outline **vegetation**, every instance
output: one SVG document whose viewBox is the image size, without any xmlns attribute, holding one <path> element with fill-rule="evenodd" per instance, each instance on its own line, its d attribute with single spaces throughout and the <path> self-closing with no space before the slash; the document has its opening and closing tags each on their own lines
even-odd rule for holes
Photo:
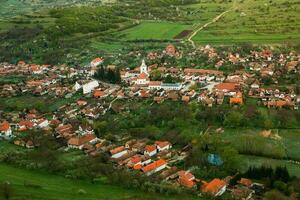
<svg viewBox="0 0 300 200">
<path fill-rule="evenodd" d="M 111 68 L 105 69 L 102 65 L 97 71 L 94 77 L 99 80 L 105 81 L 107 82 L 116 84 L 117 83 L 121 83 L 121 81 L 120 72 L 118 68 L 114 69 L 109 69 Z"/>
<path fill-rule="evenodd" d="M 104 181 L 99 181 L 93 184 L 82 180 L 71 180 L 63 177 L 35 171 L 13 167 L 5 164 L 0 164 L 0 197 L 6 199 L 42 200 L 61 200 L 72 199 L 76 200 L 105 199 L 112 199 L 116 200 L 127 199 L 175 199 L 184 198 L 183 196 L 179 197 L 168 197 L 157 194 L 138 191 L 133 189 L 126 189 L 108 184 Z"/>
</svg>

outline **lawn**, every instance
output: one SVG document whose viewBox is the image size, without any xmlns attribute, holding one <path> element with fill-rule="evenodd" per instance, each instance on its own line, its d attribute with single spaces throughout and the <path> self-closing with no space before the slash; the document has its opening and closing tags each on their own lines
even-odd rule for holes
<svg viewBox="0 0 300 200">
<path fill-rule="evenodd" d="M 123 41 L 124 40 L 133 40 L 146 39 L 144 40 L 151 39 L 162 39 L 160 40 L 167 39 L 173 39 L 173 38 L 184 30 L 192 28 L 191 27 L 191 26 L 186 24 L 167 22 L 162 22 L 164 21 L 158 22 L 149 22 L 146 21 L 134 27 L 121 32 Z"/>
<path fill-rule="evenodd" d="M 58 176 L 17 168 L 4 164 L 0 164 L 0 182 L 9 181 L 13 189 L 13 196 L 11 200 L 63 200 L 99 200 L 136 199 L 174 199 L 185 198 L 183 197 L 167 197 L 157 194 L 144 193 L 140 191 L 128 190 L 122 188 L 109 185 L 102 183 L 98 183 L 92 184 L 88 182 L 76 180 L 71 180 Z"/>
</svg>

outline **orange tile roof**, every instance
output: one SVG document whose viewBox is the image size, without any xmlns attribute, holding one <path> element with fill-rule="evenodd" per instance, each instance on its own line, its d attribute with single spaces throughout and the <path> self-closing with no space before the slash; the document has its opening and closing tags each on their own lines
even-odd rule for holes
<svg viewBox="0 0 300 200">
<path fill-rule="evenodd" d="M 167 141 L 155 141 L 155 144 L 161 148 L 165 148 L 163 147 L 167 146 L 171 144 Z"/>
<path fill-rule="evenodd" d="M 145 150 L 145 151 L 150 152 L 152 152 L 156 150 L 156 146 L 154 145 L 146 145 Z"/>
<path fill-rule="evenodd" d="M 24 120 L 18 123 L 20 124 L 17 125 L 21 126 L 25 126 L 27 128 L 31 128 L 35 125 L 34 124 L 32 121 L 28 120 Z"/>
<path fill-rule="evenodd" d="M 239 182 L 241 184 L 245 186 L 250 187 L 252 184 L 252 180 L 245 178 L 241 178 Z"/>
<path fill-rule="evenodd" d="M 94 93 L 94 97 L 103 97 L 105 95 L 104 91 L 99 90 L 95 90 Z"/>
<path fill-rule="evenodd" d="M 230 104 L 243 104 L 243 98 L 235 97 L 234 98 L 230 98 Z"/>
<path fill-rule="evenodd" d="M 96 135 L 92 134 L 86 134 L 86 135 L 79 137 L 73 137 L 69 139 L 68 143 L 69 145 L 80 146 L 91 141 L 96 138 Z"/>
<path fill-rule="evenodd" d="M 118 147 L 114 149 L 110 150 L 110 153 L 113 155 L 122 151 L 126 149 L 125 148 L 124 146 L 119 146 L 121 147 Z"/>
<path fill-rule="evenodd" d="M 103 62 L 105 60 L 102 58 L 96 57 L 98 58 L 96 58 L 90 62 L 93 64 L 97 64 L 95 63 Z"/>
<path fill-rule="evenodd" d="M 191 180 L 184 178 L 179 178 L 178 180 L 179 184 L 185 187 L 192 188 L 195 184 L 195 182 Z"/>
<path fill-rule="evenodd" d="M 134 164 L 141 162 L 141 156 L 137 155 L 135 155 L 131 157 L 130 161 Z"/>
<path fill-rule="evenodd" d="M 277 100 L 279 101 L 276 101 L 276 107 L 280 107 L 280 108 L 286 105 L 287 104 L 286 101 L 281 100 Z"/>
<path fill-rule="evenodd" d="M 199 69 L 190 68 L 186 68 L 185 70 L 184 68 L 184 73 L 187 74 L 208 74 L 219 75 L 223 75 L 223 72 L 221 71 L 215 70 Z"/>
<path fill-rule="evenodd" d="M 82 105 L 86 105 L 87 103 L 88 102 L 83 100 L 79 100 L 78 99 L 77 104 L 81 106 Z"/>
<path fill-rule="evenodd" d="M 236 84 L 234 83 L 221 83 L 217 85 L 216 84 L 215 89 L 222 91 L 224 90 L 233 91 L 236 89 Z"/>
<path fill-rule="evenodd" d="M 143 172 L 150 172 L 156 169 L 157 168 L 158 168 L 168 163 L 164 160 L 162 159 L 161 159 L 159 160 L 158 160 L 148 165 L 147 165 L 144 167 L 142 169 Z"/>
<path fill-rule="evenodd" d="M 136 78 L 141 79 L 148 79 L 148 75 L 147 74 L 143 72 L 144 73 L 142 73 Z"/>
<path fill-rule="evenodd" d="M 0 131 L 8 131 L 10 128 L 10 124 L 6 121 L 4 121 L 0 126 Z"/>
<path fill-rule="evenodd" d="M 133 169 L 135 170 L 139 170 L 143 167 L 142 166 L 141 164 L 137 164 L 133 166 Z"/>
<path fill-rule="evenodd" d="M 201 188 L 202 192 L 214 194 L 218 193 L 222 187 L 223 188 L 226 184 L 225 181 L 221 180 L 217 178 L 214 179 L 210 182 L 206 184 L 204 184 Z"/>
<path fill-rule="evenodd" d="M 188 171 L 180 170 L 182 171 L 177 172 L 178 175 L 180 179 L 184 179 L 191 180 L 195 178 L 195 176 L 191 173 Z"/>
<path fill-rule="evenodd" d="M 160 81 L 150 81 L 148 85 L 151 86 L 160 86 L 162 82 Z"/>
</svg>

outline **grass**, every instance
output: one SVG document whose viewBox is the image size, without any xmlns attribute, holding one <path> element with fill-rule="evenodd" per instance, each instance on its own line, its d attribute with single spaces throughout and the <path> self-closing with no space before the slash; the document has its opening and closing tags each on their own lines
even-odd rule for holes
<svg viewBox="0 0 300 200">
<path fill-rule="evenodd" d="M 282 138 L 282 142 L 287 152 L 288 157 L 295 159 L 300 160 L 300 130 L 298 129 L 291 129 L 289 130 L 279 130 L 279 134 Z"/>
<path fill-rule="evenodd" d="M 269 158 L 254 156 L 245 155 L 241 155 L 241 169 L 242 171 L 246 171 L 250 166 L 259 166 L 263 165 L 270 166 L 274 168 L 278 166 L 286 166 L 290 174 L 290 175 L 300 177 L 300 165 L 292 163 L 286 160 L 271 159 Z"/>
<path fill-rule="evenodd" d="M 11 183 L 14 190 L 14 195 L 12 199 L 19 199 L 22 197 L 23 199 L 40 200 L 63 200 L 72 199 L 76 200 L 105 199 L 121 199 L 124 197 L 133 197 L 136 193 L 132 191 L 129 192 L 120 188 L 102 184 L 91 184 L 83 181 L 79 181 L 69 180 L 62 177 L 56 176 L 51 175 L 43 173 L 39 173 L 22 169 L 12 167 L 4 164 L 0 164 L 0 181 L 2 182 L 7 181 Z M 24 186 L 25 181 L 28 184 L 39 186 L 37 187 L 28 187 Z M 79 190 L 85 191 L 87 194 L 79 195 L 78 193 Z"/>
<path fill-rule="evenodd" d="M 191 26 L 189 25 L 178 23 L 165 22 L 161 21 L 162 22 L 152 22 L 146 21 L 134 27 L 121 32 L 124 36 L 123 39 L 126 40 L 133 40 L 146 39 L 144 40 L 151 39 L 173 39 L 173 38 L 184 30 L 191 28 Z"/>
<path fill-rule="evenodd" d="M 24 169 L 16 168 L 6 164 L 0 163 L 0 182 L 8 181 L 11 185 L 13 189 L 13 195 L 12 200 L 65 200 L 73 199 L 74 200 L 100 200 L 137 199 L 173 199 L 179 199 L 185 197 L 164 197 L 163 195 L 146 193 L 139 191 L 131 190 L 127 190 L 120 187 L 113 186 L 103 183 L 99 183 L 92 184 L 88 182 L 79 180 L 71 180 L 58 176 Z M 78 191 L 83 191 L 82 193 Z"/>
<path fill-rule="evenodd" d="M 49 112 L 57 110 L 60 107 L 68 103 L 73 102 L 78 99 L 81 96 L 77 94 L 72 96 L 72 97 L 68 99 L 64 98 L 48 98 L 48 96 L 47 95 L 43 96 L 35 96 L 29 95 L 19 96 L 8 98 L 0 98 L 0 109 L 7 110 L 7 109 L 22 110 L 26 108 L 31 109 L 31 108 L 35 108 L 44 112 Z"/>
<path fill-rule="evenodd" d="M 300 6 L 299 0 L 296 0 L 292 2 L 285 0 L 276 0 L 271 3 L 267 0 L 256 1 L 254 0 L 245 0 L 243 1 L 237 1 L 236 10 L 230 12 L 225 15 L 218 21 L 210 25 L 205 29 L 197 34 L 194 38 L 195 41 L 200 44 L 206 43 L 217 44 L 230 44 L 246 42 L 258 44 L 268 44 L 290 42 L 300 42 L 300 33 L 299 35 L 300 26 L 299 22 L 300 16 L 297 12 Z"/>
</svg>

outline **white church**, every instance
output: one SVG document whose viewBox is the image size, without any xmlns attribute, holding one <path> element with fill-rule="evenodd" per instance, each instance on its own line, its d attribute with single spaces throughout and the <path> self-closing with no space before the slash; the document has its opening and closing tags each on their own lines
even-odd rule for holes
<svg viewBox="0 0 300 200">
<path fill-rule="evenodd" d="M 137 77 L 136 82 L 137 85 L 147 85 L 150 81 L 149 77 L 148 68 L 145 62 L 145 59 L 144 61 L 143 59 L 142 64 L 140 67 L 140 73 Z"/>
</svg>

